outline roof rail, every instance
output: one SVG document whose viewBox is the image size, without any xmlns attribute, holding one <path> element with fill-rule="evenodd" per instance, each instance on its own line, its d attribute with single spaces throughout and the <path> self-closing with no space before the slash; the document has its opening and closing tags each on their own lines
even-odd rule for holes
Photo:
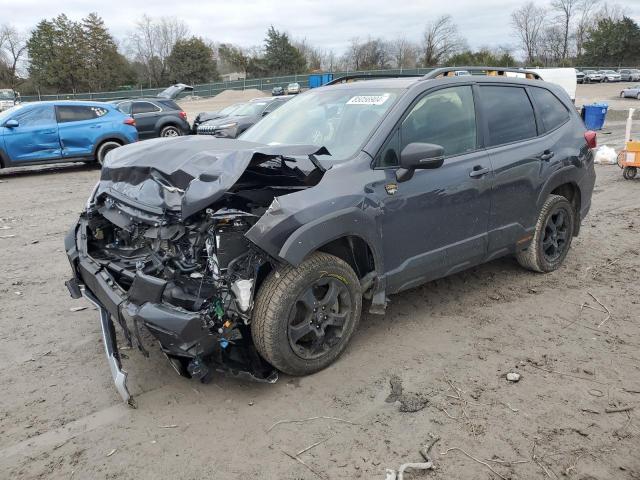
<svg viewBox="0 0 640 480">
<path fill-rule="evenodd" d="M 435 69 L 423 76 L 422 79 L 432 79 L 443 76 L 444 77 L 451 76 L 456 71 L 465 70 L 469 72 L 483 72 L 489 76 L 506 76 L 506 72 L 523 74 L 528 79 L 542 80 L 539 74 L 530 70 L 508 67 L 471 66 L 459 66 L 457 67 L 444 67 Z"/>
<path fill-rule="evenodd" d="M 389 78 L 401 78 L 408 77 L 418 78 L 423 76 L 420 74 L 396 74 L 388 73 L 390 74 L 380 73 L 369 74 L 363 73 L 365 74 L 355 74 L 342 76 L 335 79 L 323 85 L 333 85 L 341 83 L 346 83 L 351 80 L 364 79 Z"/>
</svg>

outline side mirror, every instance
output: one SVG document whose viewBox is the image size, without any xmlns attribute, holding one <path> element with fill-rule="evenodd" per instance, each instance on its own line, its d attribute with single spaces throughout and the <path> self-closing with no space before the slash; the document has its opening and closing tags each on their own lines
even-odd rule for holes
<svg viewBox="0 0 640 480">
<path fill-rule="evenodd" d="M 402 151 L 400 155 L 400 167 L 396 172 L 396 178 L 398 182 L 403 182 L 411 179 L 416 169 L 432 169 L 441 167 L 444 161 L 444 148 L 440 145 L 416 142 L 408 144 Z"/>
<path fill-rule="evenodd" d="M 262 117 L 266 116 L 271 112 L 267 111 L 263 111 L 265 112 L 262 112 Z"/>
<path fill-rule="evenodd" d="M 7 128 L 15 128 L 19 126 L 19 122 L 18 121 L 14 119 L 9 119 L 11 120 L 6 121 L 4 125 L 3 126 Z"/>
</svg>

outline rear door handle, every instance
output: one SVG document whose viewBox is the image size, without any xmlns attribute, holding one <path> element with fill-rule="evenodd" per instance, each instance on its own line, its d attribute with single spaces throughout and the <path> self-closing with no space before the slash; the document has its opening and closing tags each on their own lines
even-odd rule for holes
<svg viewBox="0 0 640 480">
<path fill-rule="evenodd" d="M 482 165 L 475 165 L 469 175 L 471 178 L 475 178 L 480 177 L 490 172 L 490 169 L 486 167 L 480 166 Z"/>
<path fill-rule="evenodd" d="M 554 152 L 549 150 L 545 150 L 540 156 L 539 154 L 539 158 L 544 161 L 549 161 L 554 156 Z"/>
</svg>

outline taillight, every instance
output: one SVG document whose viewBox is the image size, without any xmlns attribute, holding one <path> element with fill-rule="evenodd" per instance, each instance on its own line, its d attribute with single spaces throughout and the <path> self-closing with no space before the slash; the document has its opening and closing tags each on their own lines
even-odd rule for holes
<svg viewBox="0 0 640 480">
<path fill-rule="evenodd" d="M 128 117 L 124 119 L 123 123 L 127 125 L 134 126 L 136 125 L 135 119 L 132 118 L 132 117 Z"/>
<path fill-rule="evenodd" d="M 184 120 L 186 121 L 187 119 L 187 113 L 183 111 L 181 111 L 180 113 L 179 111 L 179 116 Z"/>
<path fill-rule="evenodd" d="M 591 130 L 589 130 L 584 133 L 584 137 L 586 141 L 589 148 L 592 149 L 597 147 L 597 143 L 596 132 Z"/>
</svg>

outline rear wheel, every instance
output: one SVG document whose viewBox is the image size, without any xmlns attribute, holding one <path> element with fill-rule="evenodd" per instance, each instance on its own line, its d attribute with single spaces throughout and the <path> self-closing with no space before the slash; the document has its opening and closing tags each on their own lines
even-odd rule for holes
<svg viewBox="0 0 640 480">
<path fill-rule="evenodd" d="M 121 144 L 115 141 L 107 141 L 102 144 L 98 147 L 96 154 L 96 159 L 100 165 L 103 165 L 106 155 L 111 151 L 121 146 Z"/>
<path fill-rule="evenodd" d="M 168 125 L 168 126 L 163 127 L 160 132 L 160 137 L 177 137 L 183 135 L 178 127 L 172 125 Z"/>
<path fill-rule="evenodd" d="M 572 240 L 576 218 L 576 214 L 573 207 L 565 197 L 554 195 L 550 195 L 545 202 L 540 212 L 531 243 L 526 250 L 517 252 L 516 257 L 522 267 L 538 272 L 550 272 L 559 268 L 568 253 Z"/>
<path fill-rule="evenodd" d="M 632 180 L 637 174 L 637 168 L 635 167 L 628 167 L 630 166 L 623 168 L 623 178 L 628 180 Z"/>
<path fill-rule="evenodd" d="M 346 262 L 332 255 L 316 252 L 296 268 L 284 267 L 272 272 L 265 280 L 257 294 L 251 330 L 254 343 L 259 353 L 276 368 L 290 375 L 304 375 L 316 372 L 326 367 L 336 360 L 346 347 L 358 324 L 361 312 L 362 294 L 358 277 Z"/>
</svg>

